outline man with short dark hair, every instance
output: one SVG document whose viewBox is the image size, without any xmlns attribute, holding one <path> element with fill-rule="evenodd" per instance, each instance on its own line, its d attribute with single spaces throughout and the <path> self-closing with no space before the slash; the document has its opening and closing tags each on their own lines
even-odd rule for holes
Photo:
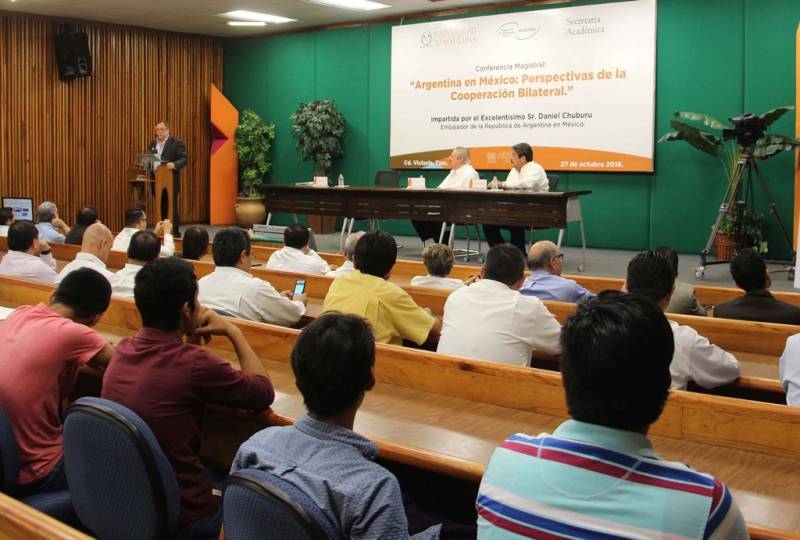
<svg viewBox="0 0 800 540">
<path fill-rule="evenodd" d="M 670 320 L 669 323 L 674 333 L 675 347 L 674 357 L 670 367 L 673 389 L 685 389 L 688 382 L 692 381 L 705 388 L 712 388 L 735 381 L 740 375 L 739 363 L 733 355 L 710 343 L 708 339 L 700 335 L 692 328 Z M 643 296 L 656 304 L 663 310 L 668 306 L 674 286 L 674 274 L 669 262 L 666 258 L 652 251 L 637 254 L 628 264 L 625 287 L 628 292 Z"/>
<path fill-rule="evenodd" d="M 6 237 L 8 233 L 9 226 L 14 222 L 14 218 L 13 209 L 8 207 L 0 208 L 0 236 Z"/>
<path fill-rule="evenodd" d="M 261 362 L 238 328 L 226 319 L 200 305 L 197 298 L 197 283 L 191 264 L 174 257 L 150 261 L 136 274 L 134 294 L 143 327 L 134 337 L 123 339 L 118 345 L 103 381 L 102 396 L 129 408 L 143 419 L 152 430 L 174 471 L 180 489 L 181 505 L 176 536 L 182 538 L 217 538 L 221 523 L 220 499 L 199 458 L 198 451 L 205 405 L 211 404 L 258 411 L 266 409 L 274 399 L 274 391 Z M 234 369 L 229 362 L 200 347 L 201 340 L 213 335 L 226 336 L 236 353 L 242 371 Z"/>
<path fill-rule="evenodd" d="M 526 278 L 520 290 L 521 295 L 534 296 L 542 300 L 551 300 L 574 303 L 579 302 L 595 295 L 576 282 L 561 276 L 563 266 L 564 254 L 554 242 L 544 240 L 534 243 L 529 250 L 527 262 L 532 274 Z"/>
<path fill-rule="evenodd" d="M 521 189 L 542 192 L 549 191 L 549 182 L 545 171 L 542 166 L 533 161 L 533 150 L 528 143 L 518 143 L 511 148 L 511 161 L 512 167 L 505 182 L 501 183 L 492 181 L 490 188 L 515 189 Z M 506 242 L 501 235 L 501 229 L 507 229 L 510 233 L 510 243 L 515 246 L 525 255 L 525 231 L 524 227 L 511 226 L 483 225 L 484 234 L 489 245 L 492 246 Z"/>
<path fill-rule="evenodd" d="M 42 239 L 50 243 L 64 243 L 66 234 L 70 233 L 70 229 L 59 217 L 58 210 L 55 204 L 49 201 L 45 201 L 40 204 L 37 211 L 38 219 L 37 228 Z"/>
<path fill-rule="evenodd" d="M 660 309 L 644 298 L 608 290 L 578 305 L 575 315 L 566 322 L 562 335 L 561 373 L 570 417 L 551 434 L 543 433 L 537 436 L 521 433 L 511 436 L 496 449 L 482 479 L 477 501 L 479 538 L 557 537 L 584 538 L 748 538 L 747 526 L 728 488 L 712 476 L 698 472 L 681 463 L 663 460 L 655 451 L 646 433 L 662 413 L 669 391 L 673 341 L 671 328 Z"/>
<path fill-rule="evenodd" d="M 75 224 L 65 236 L 65 244 L 81 245 L 84 233 L 87 228 L 97 222 L 98 222 L 98 214 L 95 208 L 86 206 L 82 208 L 78 211 Z"/>
<path fill-rule="evenodd" d="M 678 281 L 679 269 L 679 258 L 677 253 L 673 248 L 666 246 L 662 246 L 653 250 L 667 259 L 673 271 L 675 278 L 675 288 L 668 306 L 665 312 L 670 313 L 683 314 L 701 316 L 706 316 L 706 309 L 697 301 L 694 286 L 686 282 Z"/>
<path fill-rule="evenodd" d="M 532 349 L 549 354 L 558 354 L 560 350 L 559 338 L 561 326 L 538 297 L 520 295 L 518 290 L 524 279 L 525 259 L 516 247 L 505 244 L 499 244 L 489 249 L 481 274 L 481 279 L 467 287 L 460 288 L 451 293 L 445 304 L 442 335 L 437 348 L 439 353 L 520 366 L 530 366 Z"/>
<path fill-rule="evenodd" d="M 32 222 L 24 220 L 17 220 L 10 224 L 8 238 L 8 251 L 0 262 L 0 275 L 4 275 L 51 284 L 55 282 L 57 277 L 56 262 L 51 253 L 51 248 L 45 240 L 39 238 L 39 232 L 37 228 Z"/>
<path fill-rule="evenodd" d="M 266 264 L 267 269 L 315 275 L 323 275 L 329 272 L 331 268 L 328 263 L 317 254 L 310 246 L 311 235 L 308 227 L 301 223 L 293 223 L 284 229 L 284 247 L 273 252 Z"/>
<path fill-rule="evenodd" d="M 130 298 L 134 298 L 135 278 L 141 268 L 149 262 L 158 258 L 161 246 L 161 241 L 153 232 L 142 230 L 136 232 L 131 238 L 127 253 L 128 257 L 128 261 L 124 267 L 114 274 L 111 281 L 113 295 Z"/>
<path fill-rule="evenodd" d="M 330 286 L 323 305 L 323 312 L 335 311 L 364 317 L 372 326 L 377 342 L 401 345 L 404 339 L 419 345 L 438 339 L 442 323 L 431 314 L 416 304 L 409 294 L 397 285 L 388 281 L 397 257 L 397 247 L 393 236 L 385 231 L 375 230 L 363 235 L 356 245 L 353 259 L 356 272 L 337 277 Z"/>
<path fill-rule="evenodd" d="M 108 270 L 106 264 L 109 257 L 113 240 L 113 236 L 111 232 L 106 226 L 101 223 L 95 223 L 87 228 L 82 240 L 81 251 L 76 254 L 75 259 L 63 267 L 56 280 L 57 283 L 64 279 L 68 274 L 80 268 L 86 267 L 94 269 L 110 281 L 115 274 Z"/>
<path fill-rule="evenodd" d="M 746 291 L 743 296 L 716 306 L 713 313 L 714 317 L 796 325 L 800 324 L 800 307 L 776 299 L 769 291 L 771 283 L 771 276 L 763 260 L 757 251 L 751 247 L 739 251 L 732 259 L 730 265 L 731 274 L 738 287 Z"/>
<path fill-rule="evenodd" d="M 279 293 L 269 282 L 258 278 L 249 273 L 252 263 L 250 239 L 243 230 L 235 227 L 230 227 L 218 231 L 214 238 L 212 249 L 216 268 L 212 273 L 199 279 L 200 301 L 204 306 L 223 311 L 235 317 L 284 326 L 290 326 L 296 324 L 305 312 L 307 299 L 305 295 L 294 296 L 292 291 L 283 291 Z"/>
<path fill-rule="evenodd" d="M 147 226 L 147 217 L 144 211 L 138 208 L 130 208 L 125 213 L 125 227 L 115 238 L 112 247 L 113 251 L 127 252 L 131 237 L 139 230 L 146 230 Z M 163 244 L 160 249 L 160 254 L 165 257 L 172 256 L 175 250 L 172 232 L 172 225 L 168 220 L 164 220 L 155 224 L 154 233 L 159 237 L 163 237 Z"/>
<path fill-rule="evenodd" d="M 393 538 L 398 539 L 409 538 L 408 527 L 398 480 L 388 471 L 374 462 L 378 448 L 375 443 L 353 432 L 355 417 L 367 391 L 374 387 L 375 344 L 371 329 L 360 317 L 331 313 L 320 317 L 303 329 L 292 351 L 291 362 L 297 386 L 303 396 L 308 413 L 289 426 L 268 428 L 255 434 L 239 448 L 230 472 L 253 468 L 279 472 L 280 478 L 305 492 L 346 538 L 361 539 Z M 414 538 L 439 538 L 439 525 L 418 534 Z"/>
<path fill-rule="evenodd" d="M 108 307 L 111 291 L 107 280 L 94 270 L 83 268 L 72 273 L 63 280 L 53 294 L 49 304 L 18 307 L 0 326 L 0 342 L 2 346 L 0 357 L 0 407 L 11 422 L 20 451 L 19 497 L 37 493 L 67 490 L 67 483 L 63 464 L 62 427 L 59 411 L 62 399 L 68 397 L 75 382 L 79 368 L 86 365 L 102 370 L 112 357 L 113 349 L 99 334 L 92 330 Z"/>
</svg>

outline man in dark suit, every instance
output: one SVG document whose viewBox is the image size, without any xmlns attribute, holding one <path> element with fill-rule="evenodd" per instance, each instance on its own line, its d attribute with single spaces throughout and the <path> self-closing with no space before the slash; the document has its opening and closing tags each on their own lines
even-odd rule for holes
<svg viewBox="0 0 800 540">
<path fill-rule="evenodd" d="M 717 306 L 714 310 L 714 317 L 800 325 L 800 307 L 775 299 L 768 289 L 771 284 L 771 278 L 764 262 L 755 249 L 748 248 L 740 251 L 732 260 L 730 266 L 732 276 L 738 286 L 746 292 L 744 296 Z"/>
<path fill-rule="evenodd" d="M 184 167 L 188 162 L 185 144 L 180 140 L 170 136 L 170 124 L 164 120 L 155 125 L 155 139 L 151 141 L 148 147 L 148 152 L 158 156 L 164 166 L 173 171 L 173 178 L 174 182 L 173 193 L 173 236 L 180 236 L 179 228 L 180 222 L 179 203 L 180 181 L 180 169 Z M 162 206 L 162 212 L 167 211 Z"/>
</svg>

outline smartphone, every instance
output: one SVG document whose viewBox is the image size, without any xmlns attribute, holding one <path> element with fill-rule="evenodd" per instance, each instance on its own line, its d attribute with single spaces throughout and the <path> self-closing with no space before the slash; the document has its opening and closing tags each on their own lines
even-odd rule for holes
<svg viewBox="0 0 800 540">
<path fill-rule="evenodd" d="M 295 286 L 293 293 L 293 295 L 300 295 L 304 293 L 306 284 L 306 280 L 297 280 Z"/>
</svg>

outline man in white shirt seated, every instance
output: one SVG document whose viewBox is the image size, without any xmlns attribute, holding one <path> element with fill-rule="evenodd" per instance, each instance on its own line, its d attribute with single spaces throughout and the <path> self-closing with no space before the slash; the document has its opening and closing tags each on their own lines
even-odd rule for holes
<svg viewBox="0 0 800 540">
<path fill-rule="evenodd" d="M 66 235 L 70 232 L 70 228 L 59 218 L 58 210 L 55 204 L 49 201 L 45 201 L 39 205 L 37 212 L 38 216 L 38 221 L 37 228 L 39 231 L 40 238 L 50 243 L 64 243 Z"/>
<path fill-rule="evenodd" d="M 95 223 L 87 228 L 83 236 L 81 247 L 81 251 L 76 254 L 75 259 L 63 267 L 56 280 L 56 283 L 60 283 L 68 274 L 80 268 L 88 267 L 98 272 L 110 281 L 114 275 L 106 266 L 111 249 L 113 238 L 111 231 L 104 225 L 100 223 Z"/>
<path fill-rule="evenodd" d="M 438 187 L 438 189 L 457 189 L 464 190 L 470 188 L 470 182 L 475 182 L 479 179 L 479 175 L 470 163 L 468 150 L 463 147 L 455 147 L 447 159 L 448 164 L 450 168 L 450 172 Z M 440 237 L 442 226 L 442 222 L 432 221 L 424 221 L 412 220 L 412 224 L 420 238 L 424 242 L 430 238 L 437 242 Z"/>
<path fill-rule="evenodd" d="M 138 208 L 133 208 L 125 211 L 125 219 L 126 227 L 115 237 L 112 247 L 113 251 L 127 252 L 131 237 L 139 230 L 145 230 L 147 227 L 147 217 L 144 211 Z M 175 252 L 173 235 L 172 234 L 172 224 L 167 220 L 156 223 L 154 229 L 154 233 L 159 237 L 163 237 L 163 244 L 160 249 L 160 255 L 167 257 L 172 256 Z"/>
<path fill-rule="evenodd" d="M 336 269 L 331 271 L 326 274 L 328 276 L 334 277 L 354 272 L 355 268 L 353 260 L 353 255 L 355 251 L 355 247 L 358 241 L 365 233 L 363 230 L 348 234 L 344 244 L 343 254 L 345 258 L 344 263 Z"/>
<path fill-rule="evenodd" d="M 19 220 L 14 222 L 9 226 L 8 241 L 8 251 L 0 262 L 0 275 L 3 275 L 53 284 L 57 278 L 56 262 L 52 256 L 50 247 L 46 241 L 39 238 L 39 231 L 31 221 Z"/>
<path fill-rule="evenodd" d="M 525 260 L 517 248 L 503 243 L 489 249 L 481 274 L 481 280 L 453 292 L 445 302 L 442 334 L 436 350 L 440 353 L 521 366 L 530 366 L 532 349 L 549 354 L 559 354 L 561 349 L 559 341 L 561 326 L 538 298 L 519 294 L 518 290 L 524 280 Z"/>
<path fill-rule="evenodd" d="M 8 233 L 9 226 L 13 223 L 14 219 L 13 209 L 11 208 L 5 207 L 0 209 L 0 236 L 7 237 Z"/>
<path fill-rule="evenodd" d="M 451 273 L 455 259 L 452 251 L 448 246 L 441 244 L 432 244 L 427 246 L 423 249 L 422 256 L 423 262 L 428 272 L 428 275 L 422 276 L 415 276 L 411 279 L 410 284 L 416 286 L 441 289 L 453 290 L 464 286 L 464 282 L 458 279 L 446 277 Z"/>
<path fill-rule="evenodd" d="M 532 272 L 520 289 L 521 294 L 529 296 L 535 296 L 543 300 L 552 300 L 565 302 L 576 303 L 595 295 L 574 281 L 561 276 L 564 256 L 560 249 L 555 243 L 548 241 L 540 241 L 533 244 L 528 253 L 528 266 Z"/>
<path fill-rule="evenodd" d="M 528 190 L 539 192 L 549 192 L 549 182 L 545 171 L 542 166 L 533 161 L 533 151 L 530 145 L 526 143 L 518 143 L 512 147 L 511 158 L 512 169 L 509 173 L 505 182 L 499 183 L 492 182 L 489 187 L 494 188 Z M 515 246 L 525 255 L 525 229 L 521 227 L 490 225 L 483 225 L 484 235 L 490 247 L 505 242 L 502 236 L 501 229 L 507 229 L 510 233 L 510 243 Z"/>
<path fill-rule="evenodd" d="M 324 275 L 332 269 L 327 262 L 318 255 L 310 246 L 310 232 L 306 225 L 299 223 L 293 223 L 284 229 L 284 247 L 276 251 L 271 255 L 266 264 L 267 269 L 315 275 Z"/>
<path fill-rule="evenodd" d="M 779 363 L 780 378 L 786 393 L 786 401 L 789 406 L 800 406 L 800 334 L 795 334 L 787 339 L 786 346 Z"/>
<path fill-rule="evenodd" d="M 144 265 L 153 260 L 158 259 L 161 246 L 160 240 L 152 231 L 137 231 L 131 238 L 127 253 L 128 257 L 128 261 L 124 268 L 115 273 L 110 281 L 112 286 L 112 293 L 117 296 L 130 298 L 134 298 L 135 277 Z"/>
<path fill-rule="evenodd" d="M 699 335 L 692 327 L 682 325 L 670 320 L 675 340 L 675 349 L 670 368 L 672 380 L 671 389 L 685 389 L 689 381 L 708 389 L 732 382 L 740 376 L 740 365 L 733 355 L 710 343 L 708 339 Z M 646 297 L 657 304 L 662 310 L 666 310 L 674 290 L 675 275 L 667 258 L 653 251 L 649 251 L 637 254 L 628 264 L 625 288 L 629 293 Z"/>
<path fill-rule="evenodd" d="M 285 326 L 295 325 L 305 312 L 306 295 L 299 295 L 294 298 L 292 291 L 283 291 L 279 293 L 269 282 L 257 278 L 248 273 L 251 266 L 251 252 L 250 239 L 244 231 L 231 226 L 216 233 L 213 243 L 213 254 L 216 267 L 215 271 L 199 280 L 199 300 L 201 304 L 217 311 L 226 313 L 239 318 Z"/>
</svg>

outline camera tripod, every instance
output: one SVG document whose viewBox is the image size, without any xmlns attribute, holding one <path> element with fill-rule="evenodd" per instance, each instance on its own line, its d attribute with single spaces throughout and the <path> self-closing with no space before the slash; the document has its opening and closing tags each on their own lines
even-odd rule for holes
<svg viewBox="0 0 800 540">
<path fill-rule="evenodd" d="M 735 212 L 744 211 L 749 205 L 753 205 L 753 175 L 757 178 L 761 190 L 769 203 L 771 213 L 777 222 L 787 249 L 791 256 L 792 261 L 787 269 L 788 279 L 793 280 L 795 271 L 794 264 L 796 253 L 782 220 L 778 212 L 776 204 L 768 188 L 755 158 L 752 153 L 753 146 L 743 147 L 742 153 L 737 164 L 737 169 L 734 173 L 735 182 L 731 182 L 720 206 L 716 220 L 704 249 L 700 252 L 700 265 L 695 272 L 695 276 L 699 281 L 704 278 L 706 267 L 712 265 L 729 263 L 731 260 L 721 260 L 707 261 L 708 257 L 724 216 L 728 214 L 733 204 Z M 745 201 L 738 201 L 741 178 L 745 178 Z M 740 222 L 733 234 L 739 239 L 743 233 Z"/>
</svg>

